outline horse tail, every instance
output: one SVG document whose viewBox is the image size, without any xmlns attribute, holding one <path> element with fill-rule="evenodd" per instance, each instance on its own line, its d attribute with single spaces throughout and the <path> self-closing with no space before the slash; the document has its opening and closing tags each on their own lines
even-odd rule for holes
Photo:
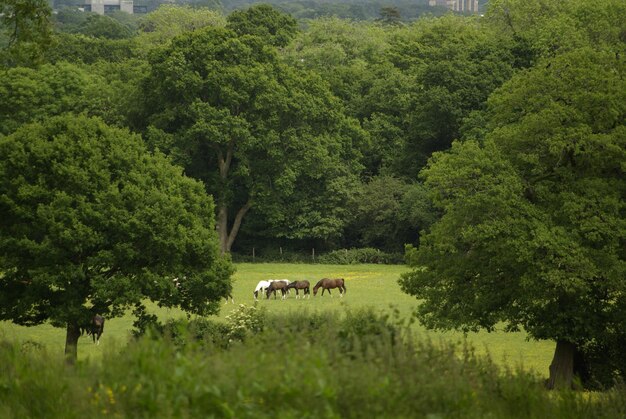
<svg viewBox="0 0 626 419">
<path fill-rule="evenodd" d="M 342 285 L 343 289 L 343 293 L 345 294 L 347 290 L 346 286 L 345 285 L 345 279 L 343 278 L 341 278 Z"/>
</svg>

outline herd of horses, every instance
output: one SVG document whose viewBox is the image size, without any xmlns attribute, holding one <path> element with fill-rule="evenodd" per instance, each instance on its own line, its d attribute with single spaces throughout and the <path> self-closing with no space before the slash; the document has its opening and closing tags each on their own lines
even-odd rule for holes
<svg viewBox="0 0 626 419">
<path fill-rule="evenodd" d="M 277 297 L 277 291 L 281 292 L 281 299 L 285 299 L 291 289 L 295 289 L 296 295 L 296 299 L 300 298 L 299 291 L 302 290 L 303 294 L 303 298 L 310 297 L 310 283 L 308 280 L 296 281 L 290 281 L 287 279 L 271 279 L 269 280 L 263 280 L 258 283 L 253 293 L 255 300 L 258 300 L 259 293 L 265 293 L 268 300 L 273 293 L 275 300 Z M 322 278 L 313 288 L 313 295 L 315 296 L 321 287 L 323 295 L 326 290 L 332 296 L 331 289 L 339 288 L 340 298 L 346 293 L 345 280 L 342 278 Z"/>
<path fill-rule="evenodd" d="M 308 280 L 296 281 L 292 281 L 285 279 L 281 279 L 275 280 L 272 279 L 260 281 L 257 285 L 253 293 L 255 300 L 257 300 L 260 293 L 265 293 L 268 300 L 273 293 L 276 300 L 277 291 L 280 291 L 283 299 L 287 298 L 287 295 L 291 289 L 295 289 L 296 295 L 296 299 L 300 298 L 299 291 L 303 292 L 302 298 L 310 298 L 310 283 Z M 315 296 L 321 287 L 323 295 L 326 290 L 332 296 L 331 289 L 338 289 L 341 297 L 346 293 L 345 280 L 342 278 L 322 278 L 313 288 L 313 295 Z M 94 315 L 89 323 L 81 328 L 81 334 L 91 335 L 94 343 L 99 346 L 99 341 L 104 329 L 105 318 L 100 315 Z M 230 294 L 226 302 L 230 299 L 234 304 L 234 300 Z"/>
</svg>

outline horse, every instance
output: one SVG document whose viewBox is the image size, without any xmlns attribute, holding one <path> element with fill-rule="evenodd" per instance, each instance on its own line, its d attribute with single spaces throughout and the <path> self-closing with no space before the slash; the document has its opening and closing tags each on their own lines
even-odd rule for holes
<svg viewBox="0 0 626 419">
<path fill-rule="evenodd" d="M 287 287 L 288 290 L 292 288 L 296 290 L 296 299 L 300 298 L 299 297 L 299 291 L 297 290 L 303 290 L 303 298 L 305 298 L 307 294 L 310 299 L 310 283 L 307 279 L 302 281 L 295 281 L 290 283 Z"/>
<path fill-rule="evenodd" d="M 287 286 L 288 285 L 292 282 L 290 280 L 286 279 L 272 279 L 268 280 L 271 284 L 271 282 L 280 281 L 284 282 Z M 286 291 L 289 296 L 290 292 L 290 291 L 287 287 Z"/>
<path fill-rule="evenodd" d="M 267 280 L 261 280 L 257 285 L 253 293 L 255 301 L 256 299 L 257 301 L 259 292 L 264 292 L 269 286 L 271 282 Z"/>
<path fill-rule="evenodd" d="M 103 332 L 105 320 L 102 316 L 96 314 L 93 317 L 86 331 L 87 333 L 92 335 L 93 341 L 97 345 L 99 345 L 99 340 Z"/>
<path fill-rule="evenodd" d="M 319 288 L 322 287 L 322 297 L 325 290 L 329 290 L 328 291 L 332 298 L 332 295 L 330 289 L 339 288 L 341 298 L 346 292 L 345 281 L 343 278 L 331 279 L 327 278 L 323 278 L 314 286 L 313 291 L 314 296 L 316 295 Z"/>
<path fill-rule="evenodd" d="M 281 291 L 283 301 L 286 297 L 288 284 L 284 281 L 278 280 L 274 281 L 272 281 L 266 290 L 267 299 L 269 299 L 271 293 L 274 293 L 275 300 L 276 298 L 276 291 L 279 290 Z"/>
</svg>

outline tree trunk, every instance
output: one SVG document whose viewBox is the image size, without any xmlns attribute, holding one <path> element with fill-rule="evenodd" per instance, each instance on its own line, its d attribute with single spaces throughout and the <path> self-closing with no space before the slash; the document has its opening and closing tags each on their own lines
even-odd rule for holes
<svg viewBox="0 0 626 419">
<path fill-rule="evenodd" d="M 226 251 L 229 253 L 240 228 L 243 218 L 248 211 L 252 207 L 249 200 L 243 207 L 239 209 L 238 213 L 237 213 L 227 240 L 226 247 Z"/>
<path fill-rule="evenodd" d="M 228 245 L 228 211 L 226 205 L 220 203 L 218 208 L 217 227 L 221 254 L 226 253 L 229 249 L 227 251 Z"/>
<path fill-rule="evenodd" d="M 67 328 L 66 336 L 65 355 L 66 363 L 72 365 L 76 363 L 77 357 L 77 348 L 78 340 L 80 336 L 80 329 L 77 323 L 68 323 Z"/>
<path fill-rule="evenodd" d="M 574 356 L 576 352 L 576 347 L 572 342 L 558 340 L 556 346 L 554 356 L 551 364 L 549 368 L 550 374 L 547 384 L 548 389 L 571 389 L 573 384 L 574 372 Z"/>
<path fill-rule="evenodd" d="M 243 218 L 251 207 L 250 201 L 248 201 L 242 208 L 241 207 L 236 215 L 230 231 L 228 229 L 228 210 L 226 206 L 222 204 L 220 204 L 218 212 L 217 223 L 218 234 L 219 238 L 220 248 L 222 254 L 230 252 L 232 245 L 234 242 L 240 228 Z"/>
</svg>

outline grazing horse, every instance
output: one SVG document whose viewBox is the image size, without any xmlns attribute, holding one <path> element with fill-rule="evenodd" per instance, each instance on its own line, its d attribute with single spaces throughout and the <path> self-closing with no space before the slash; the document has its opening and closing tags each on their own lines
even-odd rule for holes
<svg viewBox="0 0 626 419">
<path fill-rule="evenodd" d="M 283 301 L 286 297 L 288 284 L 284 281 L 278 280 L 276 281 L 272 281 L 266 290 L 267 299 L 269 299 L 271 293 L 274 293 L 275 300 L 276 298 L 276 291 L 279 290 L 281 291 Z"/>
<path fill-rule="evenodd" d="M 265 291 L 269 286 L 271 282 L 266 280 L 261 280 L 257 285 L 253 293 L 255 301 L 256 299 L 257 301 L 259 292 L 265 292 Z"/>
<path fill-rule="evenodd" d="M 310 283 L 307 279 L 302 281 L 295 281 L 290 283 L 287 287 L 287 289 L 292 289 L 292 288 L 296 290 L 296 299 L 300 298 L 299 297 L 299 291 L 297 290 L 303 290 L 303 298 L 304 298 L 308 295 L 309 299 L 310 297 Z"/>
<path fill-rule="evenodd" d="M 314 286 L 313 291 L 314 296 L 316 295 L 319 288 L 322 287 L 322 296 L 327 289 L 332 298 L 332 295 L 330 289 L 339 288 L 341 298 L 346 292 L 345 281 L 343 278 L 331 279 L 327 278 L 323 278 Z"/>
<path fill-rule="evenodd" d="M 92 335 L 93 340 L 96 345 L 99 345 L 99 340 L 103 332 L 104 324 L 105 320 L 102 316 L 98 315 L 94 315 L 88 328 L 87 333 Z"/>
</svg>

